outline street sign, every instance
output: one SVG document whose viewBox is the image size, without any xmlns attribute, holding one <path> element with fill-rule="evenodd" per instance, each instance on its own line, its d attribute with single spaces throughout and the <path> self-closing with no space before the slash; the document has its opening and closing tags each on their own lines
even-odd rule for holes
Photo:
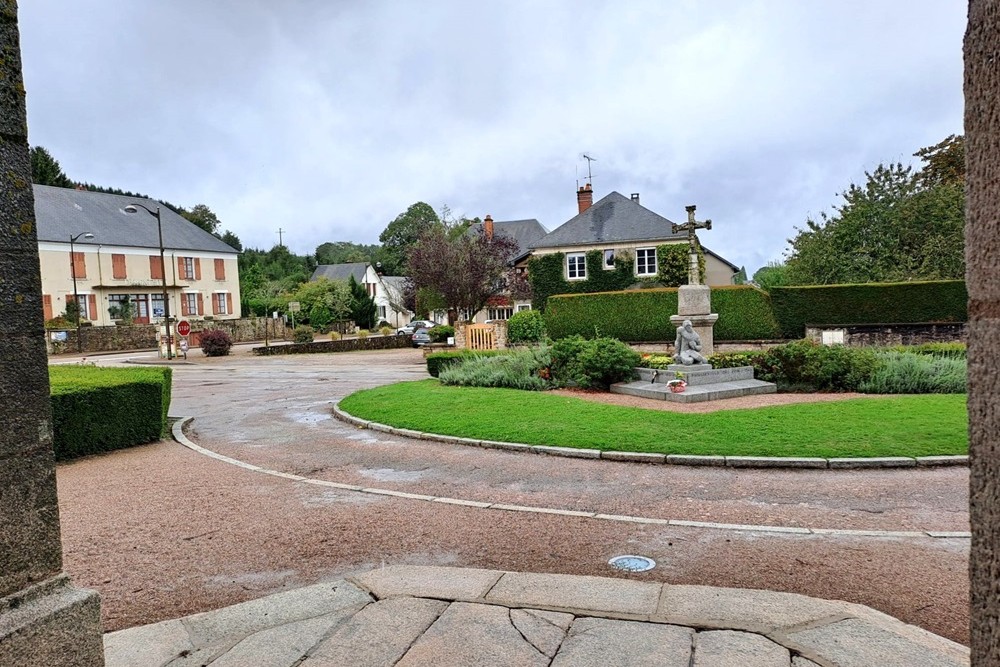
<svg viewBox="0 0 1000 667">
<path fill-rule="evenodd" d="M 177 323 L 176 327 L 177 333 L 181 336 L 188 336 L 191 331 L 191 326 L 189 322 L 185 320 L 182 320 Z"/>
<path fill-rule="evenodd" d="M 301 306 L 300 302 L 293 301 L 288 303 L 288 308 L 290 312 L 298 312 L 301 310 Z"/>
</svg>

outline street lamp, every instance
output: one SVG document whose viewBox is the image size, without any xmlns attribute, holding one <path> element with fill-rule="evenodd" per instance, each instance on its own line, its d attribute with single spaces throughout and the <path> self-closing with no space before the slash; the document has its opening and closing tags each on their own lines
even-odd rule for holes
<svg viewBox="0 0 1000 667">
<path fill-rule="evenodd" d="M 81 324 L 80 319 L 80 306 L 77 285 L 77 278 L 76 274 L 74 244 L 76 240 L 82 237 L 89 240 L 94 238 L 94 234 L 90 232 L 82 232 L 75 235 L 70 235 L 70 252 L 71 274 L 73 282 L 73 286 L 77 340 L 78 352 L 82 352 Z"/>
<path fill-rule="evenodd" d="M 159 247 L 161 263 L 162 293 L 164 308 L 164 318 L 166 325 L 167 351 L 167 360 L 172 359 L 171 346 L 172 339 L 170 323 L 169 302 L 167 291 L 166 272 L 166 268 L 164 255 L 165 251 L 163 242 L 162 225 L 160 213 L 160 208 L 156 207 L 155 211 L 141 204 L 137 203 L 125 206 L 123 210 L 127 214 L 137 213 L 140 207 L 154 217 L 157 221 L 159 240 Z"/>
</svg>

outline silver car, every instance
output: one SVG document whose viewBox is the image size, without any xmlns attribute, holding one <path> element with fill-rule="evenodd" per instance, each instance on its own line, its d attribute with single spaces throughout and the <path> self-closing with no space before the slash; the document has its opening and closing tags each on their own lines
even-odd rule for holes
<svg viewBox="0 0 1000 667">
<path fill-rule="evenodd" d="M 419 328 L 425 328 L 429 329 L 437 324 L 427 320 L 413 320 L 408 324 L 396 330 L 397 335 L 410 335 L 415 333 Z"/>
</svg>

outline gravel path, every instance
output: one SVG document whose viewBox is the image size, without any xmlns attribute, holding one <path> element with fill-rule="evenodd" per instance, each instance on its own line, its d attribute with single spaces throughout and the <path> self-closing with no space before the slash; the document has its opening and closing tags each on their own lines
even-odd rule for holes
<svg viewBox="0 0 1000 667">
<path fill-rule="evenodd" d="M 589 519 L 488 511 L 330 490 L 249 472 L 165 442 L 58 466 L 66 568 L 78 584 L 97 588 L 103 595 L 106 629 L 113 630 L 199 611 L 391 563 L 473 566 L 498 569 L 612 575 L 605 562 L 614 554 L 639 553 L 655 558 L 660 565 L 648 574 L 627 576 L 649 580 L 784 590 L 863 603 L 963 643 L 967 642 L 967 540 L 778 535 L 617 523 Z M 263 466 L 314 477 L 437 495 L 622 514 L 728 522 L 840 528 L 968 530 L 966 469 L 863 471 L 743 471 L 636 465 L 535 456 L 417 441 L 357 430 L 330 418 L 331 403 L 357 388 L 425 376 L 419 351 L 217 360 L 175 368 L 173 414 L 194 415 L 192 439 L 213 450 Z"/>
</svg>

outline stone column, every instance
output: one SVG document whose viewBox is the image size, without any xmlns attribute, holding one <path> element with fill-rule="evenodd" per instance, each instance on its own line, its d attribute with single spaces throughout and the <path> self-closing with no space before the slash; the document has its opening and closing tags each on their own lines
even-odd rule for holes
<svg viewBox="0 0 1000 667">
<path fill-rule="evenodd" d="M 697 332 L 701 340 L 702 348 L 701 352 L 706 358 L 714 353 L 714 325 L 718 318 L 718 314 L 711 313 L 710 298 L 710 289 L 709 285 L 690 284 L 679 286 L 678 291 L 678 314 L 670 317 L 671 323 L 678 328 L 683 324 L 684 320 L 691 320 L 693 329 Z"/>
<path fill-rule="evenodd" d="M 965 37 L 965 113 L 967 178 L 965 243 L 966 251 L 969 325 L 968 330 L 968 403 L 970 446 L 970 516 L 972 531 L 970 562 L 971 609 L 970 633 L 972 664 L 983 667 L 1000 665 L 1000 348 L 1000 178 L 1000 58 L 1000 0 L 970 0 L 967 31 Z"/>
<path fill-rule="evenodd" d="M 73 587 L 63 572 L 54 462 L 47 362 L 45 350 L 37 238 L 26 128 L 25 99 L 21 70 L 16 0 L 0 0 L 0 397 L 0 611 L 0 665 L 92 666 L 104 664 L 98 594 Z"/>
</svg>

